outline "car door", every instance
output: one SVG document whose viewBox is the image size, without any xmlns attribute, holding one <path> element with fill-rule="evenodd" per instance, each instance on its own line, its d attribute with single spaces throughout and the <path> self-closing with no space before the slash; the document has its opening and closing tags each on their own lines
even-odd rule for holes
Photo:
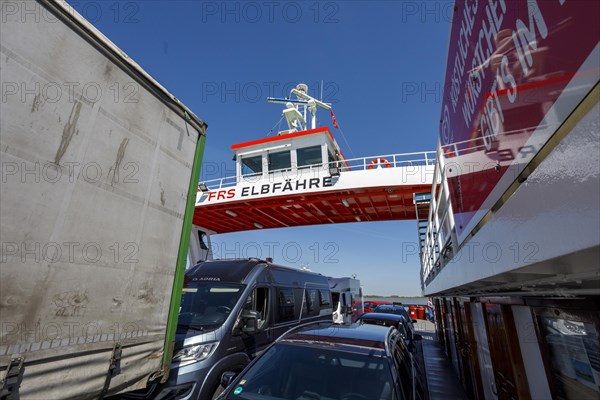
<svg viewBox="0 0 600 400">
<path fill-rule="evenodd" d="M 407 399 L 415 399 L 415 377 L 413 373 L 412 359 L 403 342 L 403 338 L 398 333 L 392 336 L 390 345 L 390 349 L 392 349 L 392 358 L 394 363 L 394 367 L 393 371 L 399 381 L 398 382 L 402 392 L 402 398 Z"/>
<path fill-rule="evenodd" d="M 246 351 L 251 358 L 253 358 L 265 350 L 272 340 L 272 333 L 271 322 L 273 317 L 270 308 L 270 288 L 266 286 L 257 286 L 250 294 L 245 301 L 242 312 L 247 311 L 252 311 L 256 312 L 258 316 L 257 325 L 257 330 L 252 333 L 243 333 L 241 337 Z"/>
</svg>

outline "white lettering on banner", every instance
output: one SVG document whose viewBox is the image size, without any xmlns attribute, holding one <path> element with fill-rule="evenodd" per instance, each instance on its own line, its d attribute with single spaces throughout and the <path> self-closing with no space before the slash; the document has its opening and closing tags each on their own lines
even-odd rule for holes
<svg viewBox="0 0 600 400">
<path fill-rule="evenodd" d="M 489 0 L 484 9 L 484 13 L 487 20 L 483 19 L 481 28 L 477 35 L 477 41 L 474 48 L 473 57 L 471 61 L 471 69 L 469 72 L 469 79 L 466 84 L 464 99 L 462 109 L 463 116 L 466 126 L 470 126 L 477 105 L 483 88 L 483 80 L 485 77 L 485 68 L 489 67 L 489 62 L 496 49 L 495 39 L 497 36 L 502 24 L 506 10 L 505 0 Z"/>
<path fill-rule="evenodd" d="M 505 38 L 514 43 L 519 65 L 525 77 L 530 73 L 534 65 L 534 54 L 538 49 L 538 37 L 544 39 L 548 36 L 548 28 L 538 4 L 538 0 L 527 0 L 527 13 L 526 22 L 517 18 L 514 30 L 501 29 L 507 13 L 506 0 L 487 0 L 483 9 L 480 10 L 482 14 L 481 26 L 478 32 L 472 32 L 479 2 L 466 1 L 457 41 L 457 49 L 449 84 L 450 98 L 454 113 L 459 108 L 467 127 L 471 126 L 475 112 L 481 112 L 482 116 L 478 121 L 487 151 L 492 148 L 494 142 L 503 129 L 504 118 L 498 95 L 506 95 L 511 104 L 517 100 L 517 83 L 512 73 L 508 57 L 504 53 L 506 49 L 505 43 L 497 43 L 498 37 L 505 32 L 510 34 Z M 488 94 L 484 85 L 486 70 L 495 55 L 500 61 L 491 64 L 497 69 L 493 72 L 495 79 Z M 472 44 L 472 57 L 469 63 L 467 59 L 468 48 Z M 443 127 L 445 131 L 444 139 L 449 139 L 449 127 Z M 558 0 L 562 6 L 567 0 Z M 471 69 L 465 74 L 467 64 Z M 464 76 L 469 77 L 463 84 Z M 481 103 L 482 92 L 485 96 Z M 474 44 L 471 38 L 476 38 Z M 462 90 L 462 104 L 460 104 Z"/>
<path fill-rule="evenodd" d="M 504 117 L 497 93 L 497 87 L 498 81 L 496 80 L 493 84 L 490 94 L 487 98 L 483 110 L 482 117 L 480 121 L 480 124 L 482 135 L 486 149 L 491 151 L 492 147 L 492 142 L 501 131 L 504 121 Z"/>
<path fill-rule="evenodd" d="M 527 76 L 529 72 L 529 68 L 533 67 L 533 59 L 531 54 L 538 49 L 535 32 L 536 24 L 541 37 L 546 38 L 548 34 L 547 27 L 536 0 L 529 0 L 528 2 L 529 30 L 527 27 L 520 19 L 516 21 L 516 31 L 513 32 L 513 38 L 524 75 Z"/>
<path fill-rule="evenodd" d="M 485 102 L 483 113 L 480 123 L 481 132 L 486 150 L 492 150 L 494 142 L 502 131 L 502 125 L 504 122 L 504 117 L 496 90 L 498 81 L 507 86 L 506 92 L 508 100 L 512 103 L 516 102 L 517 94 L 517 90 L 515 78 L 510 72 L 508 58 L 504 55 L 497 72 L 497 78 L 492 87 L 491 93 Z M 516 31 L 513 31 L 512 37 L 518 55 L 522 70 L 525 75 L 529 74 L 529 70 L 533 65 L 533 60 L 531 53 L 537 50 L 537 44 L 535 32 L 536 24 L 542 38 L 546 38 L 548 34 L 547 27 L 537 4 L 535 0 L 529 0 L 528 5 L 529 30 L 519 18 L 516 22 Z"/>
<path fill-rule="evenodd" d="M 299 191 L 312 190 L 322 188 L 332 187 L 334 185 L 331 176 L 320 178 L 310 178 L 296 181 L 288 180 L 284 182 L 269 183 L 258 185 L 242 187 L 240 191 L 236 193 L 236 188 L 226 189 L 209 192 L 206 198 L 207 202 L 218 200 L 226 200 L 235 198 L 238 193 L 240 197 L 248 197 L 271 194 L 290 194 Z M 202 203 L 199 200 L 198 204 Z"/>
<path fill-rule="evenodd" d="M 497 79 L 493 83 L 491 91 L 487 97 L 485 103 L 480 121 L 480 127 L 485 147 L 487 151 L 492 150 L 493 144 L 497 137 L 502 132 L 502 128 L 504 121 L 504 116 L 497 89 L 499 81 L 504 88 L 502 92 L 506 94 L 511 104 L 515 102 L 517 95 L 517 90 L 515 78 L 509 71 L 509 61 L 507 56 L 503 56 L 500 66 L 497 72 Z"/>
<path fill-rule="evenodd" d="M 475 21 L 475 15 L 477 11 L 479 0 L 472 1 L 470 7 L 466 0 L 463 14 L 463 18 L 459 34 L 458 42 L 459 52 L 455 58 L 454 67 L 451 77 L 450 97 L 453 105 L 453 110 L 456 111 L 459 98 L 466 60 L 470 39 Z"/>
<path fill-rule="evenodd" d="M 515 102 L 517 96 L 517 92 L 516 83 L 514 76 L 510 73 L 509 68 L 509 61 L 507 55 L 503 56 L 499 70 L 501 77 L 501 81 L 509 86 L 506 92 L 509 100 L 511 104 Z"/>
</svg>

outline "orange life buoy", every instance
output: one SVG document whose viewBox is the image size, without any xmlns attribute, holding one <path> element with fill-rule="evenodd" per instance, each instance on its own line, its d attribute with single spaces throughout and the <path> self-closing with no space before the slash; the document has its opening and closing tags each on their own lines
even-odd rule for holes
<svg viewBox="0 0 600 400">
<path fill-rule="evenodd" d="M 368 168 L 368 169 L 372 169 L 376 167 L 377 166 L 382 166 L 386 168 L 391 168 L 391 164 L 390 163 L 387 159 L 383 158 L 375 158 L 369 163 Z"/>
</svg>

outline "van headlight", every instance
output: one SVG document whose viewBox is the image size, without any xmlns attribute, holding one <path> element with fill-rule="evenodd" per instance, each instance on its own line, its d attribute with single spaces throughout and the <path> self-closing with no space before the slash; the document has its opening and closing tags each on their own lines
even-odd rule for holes
<svg viewBox="0 0 600 400">
<path fill-rule="evenodd" d="M 213 342 L 213 343 L 194 345 L 185 347 L 177 352 L 173 357 L 173 361 L 178 361 L 182 362 L 191 361 L 200 361 L 205 359 L 209 357 L 217 347 L 218 342 Z"/>
</svg>

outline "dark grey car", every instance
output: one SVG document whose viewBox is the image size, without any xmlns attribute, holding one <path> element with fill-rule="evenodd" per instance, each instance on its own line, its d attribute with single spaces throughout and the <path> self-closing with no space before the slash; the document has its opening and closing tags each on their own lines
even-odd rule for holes
<svg viewBox="0 0 600 400">
<path fill-rule="evenodd" d="M 277 400 L 281 399 L 304 400 L 380 400 L 427 399 L 427 389 L 419 383 L 424 381 L 417 378 L 411 354 L 407 349 L 403 339 L 397 329 L 365 324 L 342 325 L 334 324 L 310 324 L 292 330 L 283 336 L 245 369 L 239 376 L 229 372 L 223 375 L 222 384 L 228 387 L 218 400 Z"/>
</svg>

